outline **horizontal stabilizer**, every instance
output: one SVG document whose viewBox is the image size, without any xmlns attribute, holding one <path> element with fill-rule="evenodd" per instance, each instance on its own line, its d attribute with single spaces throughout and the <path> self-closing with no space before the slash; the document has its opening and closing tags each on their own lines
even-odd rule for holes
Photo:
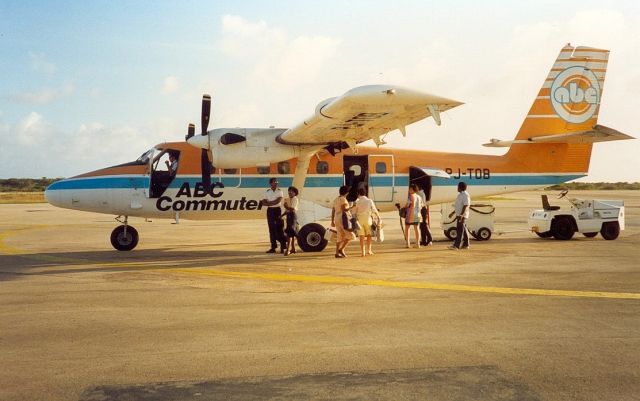
<svg viewBox="0 0 640 401">
<path fill-rule="evenodd" d="M 509 147 L 514 144 L 556 143 L 569 143 L 576 144 L 591 143 L 620 140 L 635 139 L 634 137 L 620 132 L 611 128 L 601 125 L 595 125 L 592 130 L 575 132 L 563 134 L 555 134 L 532 137 L 526 139 L 514 140 L 507 140 L 491 139 L 489 143 L 483 144 L 483 146 L 490 147 Z"/>
</svg>

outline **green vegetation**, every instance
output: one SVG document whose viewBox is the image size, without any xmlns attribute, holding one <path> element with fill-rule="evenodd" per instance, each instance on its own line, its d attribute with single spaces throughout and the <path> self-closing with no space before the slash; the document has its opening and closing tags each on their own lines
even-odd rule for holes
<svg viewBox="0 0 640 401">
<path fill-rule="evenodd" d="M 632 183 L 624 182 L 609 183 L 605 182 L 589 183 L 575 182 L 570 183 L 566 183 L 552 186 L 545 188 L 545 190 L 562 190 L 566 189 L 573 190 L 640 190 L 640 182 L 636 182 Z"/>
<path fill-rule="evenodd" d="M 0 192 L 43 192 L 47 186 L 56 181 L 60 180 L 60 178 L 48 178 L 44 177 L 40 179 L 18 178 L 0 179 Z"/>
</svg>

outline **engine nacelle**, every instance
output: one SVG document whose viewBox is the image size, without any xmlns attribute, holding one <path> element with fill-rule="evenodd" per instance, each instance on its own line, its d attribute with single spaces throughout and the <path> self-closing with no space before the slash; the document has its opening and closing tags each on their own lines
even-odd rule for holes
<svg viewBox="0 0 640 401">
<path fill-rule="evenodd" d="M 243 168 L 263 166 L 297 157 L 300 155 L 300 146 L 279 144 L 275 138 L 287 129 L 263 129 L 250 129 L 236 128 L 230 129 L 220 128 L 209 132 L 209 145 L 212 152 L 212 164 L 217 168 Z"/>
</svg>

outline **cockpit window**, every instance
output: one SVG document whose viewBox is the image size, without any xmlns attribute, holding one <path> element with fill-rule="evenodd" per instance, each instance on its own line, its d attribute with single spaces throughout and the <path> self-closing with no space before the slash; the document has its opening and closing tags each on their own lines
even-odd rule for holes
<svg viewBox="0 0 640 401">
<path fill-rule="evenodd" d="M 137 162 L 140 164 L 147 164 L 154 154 L 155 148 L 152 148 L 142 154 L 136 161 Z"/>
</svg>

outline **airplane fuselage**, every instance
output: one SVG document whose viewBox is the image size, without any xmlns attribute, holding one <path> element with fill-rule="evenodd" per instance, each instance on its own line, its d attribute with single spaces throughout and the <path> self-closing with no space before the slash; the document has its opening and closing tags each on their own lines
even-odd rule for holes
<svg viewBox="0 0 640 401">
<path fill-rule="evenodd" d="M 238 218 L 249 219 L 263 217 L 265 212 L 261 203 L 270 178 L 275 176 L 284 190 L 293 183 L 295 159 L 273 164 L 268 168 L 232 169 L 217 169 L 212 177 L 212 186 L 206 193 L 200 175 L 190 169 L 190 160 L 199 158 L 197 150 L 181 143 L 168 143 L 157 146 L 157 153 L 169 149 L 181 152 L 179 171 L 161 192 L 154 190 L 154 173 L 149 165 L 116 166 L 54 183 L 46 192 L 49 203 L 66 208 L 118 215 L 160 218 L 175 218 L 177 212 L 180 218 L 201 220 Z M 410 180 L 424 180 L 424 177 L 411 177 L 411 168 L 421 168 L 428 172 L 438 171 L 451 177 L 430 176 L 426 183 L 431 186 L 429 205 L 453 201 L 458 193 L 456 189 L 458 181 L 466 181 L 472 196 L 479 197 L 543 187 L 575 179 L 586 175 L 585 170 L 574 170 L 517 172 L 519 165 L 500 156 L 477 155 L 360 147 L 357 155 L 348 150 L 333 156 L 326 153 L 313 158 L 308 170 L 301 198 L 320 207 L 330 208 L 340 186 L 353 184 L 366 187 L 370 196 L 382 212 L 396 210 L 395 203 L 405 204 Z"/>
</svg>

